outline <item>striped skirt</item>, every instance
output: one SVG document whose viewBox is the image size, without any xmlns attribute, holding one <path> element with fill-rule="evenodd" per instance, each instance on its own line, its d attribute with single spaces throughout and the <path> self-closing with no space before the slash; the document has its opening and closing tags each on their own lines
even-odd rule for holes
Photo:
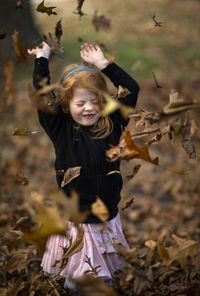
<svg viewBox="0 0 200 296">
<path fill-rule="evenodd" d="M 95 267 L 99 266 L 98 271 L 98 277 L 102 277 L 111 278 L 116 269 L 125 264 L 124 260 L 117 254 L 113 245 L 114 241 L 120 242 L 124 247 L 129 248 L 123 233 L 120 215 L 118 214 L 115 218 L 105 223 L 89 224 L 80 224 L 84 231 L 83 240 L 83 246 L 81 250 L 70 256 L 65 267 L 60 271 L 60 275 L 70 279 L 77 278 L 82 276 L 91 269 L 87 259 L 90 258 L 91 267 Z M 59 235 L 51 235 L 48 239 L 45 252 L 41 264 L 45 272 L 53 275 L 58 273 L 59 269 L 59 264 L 54 264 L 61 259 L 64 247 L 69 247 L 70 243 L 76 239 L 77 235 L 77 228 L 73 222 L 69 221 L 67 223 L 67 228 L 66 237 Z"/>
</svg>

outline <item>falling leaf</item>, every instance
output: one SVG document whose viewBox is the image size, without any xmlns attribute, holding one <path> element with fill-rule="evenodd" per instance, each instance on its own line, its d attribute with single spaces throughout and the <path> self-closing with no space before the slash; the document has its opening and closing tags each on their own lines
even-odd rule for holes
<svg viewBox="0 0 200 296">
<path fill-rule="evenodd" d="M 7 104 L 9 105 L 13 101 L 14 91 L 13 74 L 13 67 L 14 69 L 13 63 L 12 61 L 8 61 L 8 62 L 5 67 L 4 71 L 5 77 L 6 75 L 5 90 L 9 92 L 9 97 L 7 99 Z"/>
<path fill-rule="evenodd" d="M 179 247 L 171 247 L 165 248 L 168 254 L 168 258 L 167 258 L 163 260 L 163 264 L 167 265 L 168 266 L 169 265 L 176 260 L 177 261 L 180 263 L 182 269 L 183 269 L 186 259 L 189 255 L 192 259 L 199 246 L 200 247 L 198 242 L 193 240 L 189 240 L 183 239 L 173 234 L 172 236 L 174 240 L 175 240 L 178 246 Z"/>
<path fill-rule="evenodd" d="M 183 147 L 190 159 L 194 159 L 196 158 L 196 154 L 195 147 L 191 139 L 191 125 L 189 121 L 189 118 L 187 118 L 185 123 L 183 127 L 182 128 L 182 132 L 181 130 L 182 136 L 182 145 Z"/>
<path fill-rule="evenodd" d="M 106 176 L 110 176 L 109 175 L 117 173 L 117 174 L 121 174 L 120 171 L 116 170 L 112 171 L 109 172 L 109 174 L 108 172 Z"/>
<path fill-rule="evenodd" d="M 160 141 L 162 137 L 162 133 L 160 133 L 154 136 L 154 137 L 147 141 L 146 145 L 149 146 L 154 143 L 156 143 Z"/>
<path fill-rule="evenodd" d="M 49 31 L 48 35 L 47 37 L 44 33 L 43 35 L 44 39 L 49 46 L 50 46 L 51 50 L 56 50 L 60 52 L 60 53 L 64 53 L 64 51 L 62 47 L 60 45 L 60 40 L 55 36 L 54 38 L 53 36 Z"/>
<path fill-rule="evenodd" d="M 98 17 L 97 12 L 97 10 L 96 10 L 93 17 L 92 22 L 93 26 L 94 24 L 95 29 L 97 32 L 101 29 L 106 30 L 104 31 L 108 31 L 110 29 L 111 25 L 111 20 L 107 18 L 103 15 L 99 15 Z"/>
<path fill-rule="evenodd" d="M 12 133 L 12 136 L 27 136 L 32 135 L 38 133 L 37 131 L 30 131 L 26 128 L 15 128 Z"/>
<path fill-rule="evenodd" d="M 63 170 L 57 170 L 56 173 L 58 175 L 64 175 L 65 171 Z"/>
<path fill-rule="evenodd" d="M 84 231 L 83 227 L 78 226 L 77 236 L 73 243 L 71 237 L 70 240 L 69 247 L 63 247 L 63 254 L 60 260 L 56 260 L 52 267 L 57 266 L 55 265 L 59 264 L 59 272 L 61 272 L 64 267 L 65 269 L 65 267 L 67 263 L 69 258 L 76 253 L 80 251 L 83 247 L 83 243 Z"/>
<path fill-rule="evenodd" d="M 75 178 L 77 178 L 80 174 L 81 167 L 71 167 L 73 168 L 69 168 L 65 173 L 61 184 L 61 187 L 63 187 L 67 185 L 69 183 Z"/>
<path fill-rule="evenodd" d="M 156 165 L 159 165 L 159 161 L 157 156 L 155 159 L 152 159 L 149 154 L 147 145 L 145 145 L 141 147 L 137 146 L 132 139 L 129 131 L 125 131 L 123 134 L 123 139 L 125 143 L 124 142 L 123 146 L 119 144 L 119 145 L 115 147 L 111 147 L 111 149 L 105 152 L 109 160 L 111 161 L 115 161 L 115 160 L 120 158 L 128 161 L 135 158 L 142 159 L 146 161 L 150 162 Z"/>
<path fill-rule="evenodd" d="M 107 221 L 107 220 L 109 217 L 109 213 L 107 208 L 103 202 L 98 196 L 96 202 L 93 203 L 91 207 L 91 212 L 96 216 L 103 222 Z"/>
<path fill-rule="evenodd" d="M 62 203 L 65 209 L 66 219 L 67 220 L 69 220 L 75 223 L 76 224 L 82 223 L 87 217 L 90 213 L 90 211 L 88 210 L 81 212 L 79 210 L 79 198 L 78 194 L 74 191 L 72 191 L 70 197 L 63 196 L 63 194 L 61 195 L 57 195 L 57 201 Z"/>
<path fill-rule="evenodd" d="M 44 6 L 44 0 L 38 5 L 36 10 L 39 12 L 43 13 L 47 13 L 49 16 L 53 14 L 53 15 L 57 15 L 57 13 L 52 10 L 56 8 L 57 7 L 48 7 Z"/>
<path fill-rule="evenodd" d="M 131 198 L 130 201 L 126 202 L 125 206 L 121 209 L 123 211 L 128 208 L 133 204 L 134 198 Z"/>
<path fill-rule="evenodd" d="M 59 44 L 60 42 L 60 40 L 63 33 L 62 30 L 62 24 L 61 23 L 62 19 L 61 17 L 60 21 L 57 22 L 55 29 L 55 35 L 58 40 Z"/>
<path fill-rule="evenodd" d="M 77 0 L 78 4 L 75 12 L 73 13 L 80 14 L 78 15 L 82 16 L 86 14 L 82 12 L 82 8 L 84 1 L 85 0 L 78 0 L 78 2 Z"/>
<path fill-rule="evenodd" d="M 24 44 L 23 40 L 19 40 L 18 38 L 19 30 L 18 32 L 15 28 L 14 33 L 15 34 L 11 35 L 11 36 L 14 42 L 14 47 L 18 58 L 17 60 L 17 64 L 25 60 L 29 55 L 27 51 L 26 49 L 25 51 Z"/>
<path fill-rule="evenodd" d="M 121 97 L 122 98 L 123 98 L 130 94 L 131 93 L 127 88 L 123 88 L 120 84 L 118 88 L 117 98 Z"/>
<path fill-rule="evenodd" d="M 141 166 L 139 163 L 138 165 L 134 166 L 133 171 L 131 175 L 126 176 L 126 178 L 128 181 L 132 179 L 138 172 Z"/>
<path fill-rule="evenodd" d="M 161 87 L 157 80 L 155 75 L 153 71 L 152 73 L 155 84 L 157 88 L 162 88 L 162 85 Z"/>
<path fill-rule="evenodd" d="M 101 114 L 102 116 L 106 116 L 111 113 L 112 113 L 118 109 L 120 109 L 120 110 L 122 114 L 125 118 L 128 117 L 129 114 L 133 112 L 134 109 L 132 107 L 122 104 L 118 101 L 107 94 L 108 93 L 102 92 L 103 95 L 106 101 L 106 102 L 102 111 L 101 110 Z"/>
<path fill-rule="evenodd" d="M 153 20 L 155 25 L 154 28 L 158 27 L 162 27 L 162 23 L 164 22 L 160 21 L 157 21 L 156 18 L 155 13 L 152 17 L 151 15 L 152 20 Z"/>
<path fill-rule="evenodd" d="M 19 171 L 18 173 L 17 171 L 16 178 L 22 185 L 28 185 L 29 183 L 28 179 L 24 176 L 22 172 Z"/>
<path fill-rule="evenodd" d="M 190 102 L 186 100 L 182 99 L 178 97 L 178 92 L 174 91 L 176 90 L 171 90 L 169 98 L 169 102 L 163 109 L 163 113 L 166 114 L 171 114 L 179 112 L 188 110 L 193 108 L 198 107 L 200 106 L 200 104 L 193 101 L 194 102 Z"/>
<path fill-rule="evenodd" d="M 26 3 L 26 1 L 24 0 L 17 0 L 16 5 L 16 9 L 20 9 L 18 8 L 23 9 L 25 7 Z"/>
<path fill-rule="evenodd" d="M 66 231 L 66 223 L 55 205 L 51 207 L 46 207 L 43 202 L 43 197 L 39 194 L 35 192 L 33 192 L 31 196 L 32 196 L 33 201 L 34 200 L 38 210 L 38 214 L 36 218 L 35 219 L 38 223 L 38 227 L 39 228 L 34 231 L 23 231 L 24 235 L 22 239 L 23 242 L 30 241 L 35 242 L 42 253 L 45 249 L 46 241 L 50 235 L 55 234 L 65 235 Z"/>
</svg>

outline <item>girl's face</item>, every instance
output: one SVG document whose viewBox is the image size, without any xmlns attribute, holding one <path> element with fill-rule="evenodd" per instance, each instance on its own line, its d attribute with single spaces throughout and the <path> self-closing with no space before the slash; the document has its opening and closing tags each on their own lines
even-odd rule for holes
<svg viewBox="0 0 200 296">
<path fill-rule="evenodd" d="M 71 115 L 75 122 L 76 122 L 81 125 L 86 126 L 91 126 L 95 124 L 98 120 L 100 116 L 100 108 L 99 108 L 97 96 L 93 93 L 83 88 L 76 88 L 73 92 L 73 96 L 71 100 L 70 101 L 70 111 Z"/>
</svg>

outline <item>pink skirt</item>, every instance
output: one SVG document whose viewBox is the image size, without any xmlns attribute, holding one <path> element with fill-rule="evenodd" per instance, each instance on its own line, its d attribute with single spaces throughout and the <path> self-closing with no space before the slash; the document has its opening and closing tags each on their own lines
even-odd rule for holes
<svg viewBox="0 0 200 296">
<path fill-rule="evenodd" d="M 83 276 L 85 272 L 91 269 L 89 265 L 84 261 L 89 257 L 91 261 L 91 265 L 94 267 L 100 266 L 98 276 L 111 278 L 116 269 L 125 264 L 124 260 L 116 253 L 113 244 L 113 240 L 115 239 L 121 243 L 125 247 L 129 249 L 129 247 L 123 234 L 120 216 L 119 213 L 115 218 L 105 223 L 89 224 L 81 224 L 84 230 L 83 243 L 83 248 L 79 251 L 71 256 L 63 270 L 59 274 L 67 278 L 77 278 Z M 76 239 L 77 233 L 77 228 L 73 222 L 67 221 L 67 236 L 55 235 L 50 236 L 48 239 L 45 252 L 41 264 L 45 272 L 52 274 L 57 274 L 58 270 L 58 264 L 53 267 L 56 261 L 62 257 L 63 251 L 63 247 L 68 247 L 70 242 L 70 238 L 72 238 L 72 242 Z"/>
</svg>

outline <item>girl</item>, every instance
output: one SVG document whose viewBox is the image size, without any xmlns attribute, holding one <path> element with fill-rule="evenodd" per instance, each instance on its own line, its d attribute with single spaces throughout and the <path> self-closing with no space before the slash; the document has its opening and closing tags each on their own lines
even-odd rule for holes
<svg viewBox="0 0 200 296">
<path fill-rule="evenodd" d="M 70 279 L 81 277 L 90 268 L 86 261 L 89 257 L 93 267 L 101 266 L 98 276 L 105 280 L 111 281 L 113 273 L 124 262 L 118 256 L 111 242 L 114 237 L 123 245 L 129 248 L 123 234 L 118 208 L 122 186 L 122 177 L 118 174 L 107 175 L 110 171 L 120 170 L 120 161 L 107 162 L 105 153 L 111 145 L 118 145 L 122 132 L 129 120 L 122 117 L 120 112 L 116 111 L 105 117 L 100 117 L 100 112 L 103 107 L 104 101 L 100 91 L 107 91 L 106 84 L 101 72 L 107 76 L 116 87 L 120 86 L 129 90 L 129 94 L 124 98 L 119 98 L 120 102 L 129 106 L 135 107 L 139 91 L 139 87 L 136 81 L 117 65 L 108 61 L 99 47 L 85 43 L 81 48 L 80 55 L 84 61 L 96 67 L 98 70 L 82 66 L 72 65 L 66 68 L 62 77 L 61 83 L 64 93 L 62 101 L 56 114 L 49 114 L 38 109 L 39 120 L 54 145 L 56 157 L 55 170 L 66 170 L 76 167 L 81 167 L 80 175 L 72 180 L 62 188 L 68 197 L 73 190 L 79 194 L 79 211 L 89 210 L 98 197 L 103 201 L 109 211 L 109 218 L 103 230 L 99 228 L 104 224 L 97 217 L 91 214 L 80 224 L 84 231 L 83 248 L 71 256 L 61 274 L 66 277 L 66 286 L 70 287 Z M 67 235 L 66 240 L 55 234 L 48 239 L 46 250 L 42 262 L 43 270 L 51 274 L 55 274 L 59 268 L 53 264 L 61 258 L 64 246 L 69 246 L 69 238 L 76 239 L 77 230 L 73 222 L 67 221 Z M 46 77 L 50 84 L 48 62 L 50 47 L 44 41 L 41 48 L 37 47 L 27 52 L 36 55 L 33 82 L 36 89 L 40 88 L 39 82 Z M 57 175 L 58 186 L 61 187 L 63 176 Z M 101 247 L 106 244 L 106 248 Z"/>
</svg>

